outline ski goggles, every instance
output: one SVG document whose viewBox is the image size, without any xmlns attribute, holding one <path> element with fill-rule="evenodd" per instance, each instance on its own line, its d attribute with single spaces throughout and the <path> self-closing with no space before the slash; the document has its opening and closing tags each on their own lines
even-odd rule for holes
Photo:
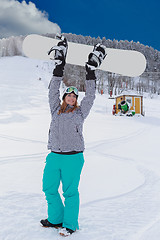
<svg viewBox="0 0 160 240">
<path fill-rule="evenodd" d="M 74 92 L 74 94 L 78 96 L 78 89 L 76 87 L 72 86 L 71 86 L 67 88 L 66 87 L 65 93 L 68 94 Z"/>
</svg>

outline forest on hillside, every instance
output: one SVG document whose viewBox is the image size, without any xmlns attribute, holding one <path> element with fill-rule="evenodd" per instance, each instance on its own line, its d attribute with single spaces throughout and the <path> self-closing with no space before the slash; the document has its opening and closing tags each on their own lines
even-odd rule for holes
<svg viewBox="0 0 160 240">
<path fill-rule="evenodd" d="M 146 70 L 141 76 L 133 78 L 127 77 L 112 73 L 99 70 L 97 72 L 97 87 L 99 92 L 104 92 L 111 93 L 115 95 L 119 94 L 125 90 L 135 91 L 140 94 L 146 93 L 150 93 L 151 97 L 154 94 L 160 94 L 160 52 L 150 46 L 146 46 L 138 42 L 131 41 L 125 40 L 111 40 L 104 37 L 101 39 L 100 37 L 96 38 L 93 38 L 89 36 L 85 36 L 68 33 L 63 34 L 67 39 L 69 41 L 89 45 L 94 45 L 98 43 L 102 43 L 108 48 L 135 50 L 143 53 L 146 58 L 147 62 Z M 0 39 L 0 57 L 11 56 L 24 56 L 22 49 L 22 44 L 25 36 L 19 36 L 15 37 L 11 37 L 6 39 Z M 78 89 L 82 91 L 85 90 L 84 80 L 85 78 L 85 71 L 84 67 L 67 64 L 65 70 L 64 81 L 66 85 L 76 85 Z M 47 37 L 55 38 L 55 34 L 46 34 Z M 49 62 L 48 64 L 48 69 L 52 66 Z"/>
</svg>

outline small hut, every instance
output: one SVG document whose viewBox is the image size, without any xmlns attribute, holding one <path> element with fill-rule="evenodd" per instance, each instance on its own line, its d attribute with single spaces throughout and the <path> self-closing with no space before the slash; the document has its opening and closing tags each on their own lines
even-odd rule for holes
<svg viewBox="0 0 160 240">
<path fill-rule="evenodd" d="M 143 96 L 132 92 L 133 93 L 129 92 L 131 93 L 127 92 L 129 93 L 123 93 L 120 95 L 116 97 L 115 96 L 116 101 L 115 106 L 115 113 L 117 114 L 120 110 L 118 108 L 118 104 L 122 101 L 126 101 L 128 104 L 130 108 L 130 110 L 134 110 L 135 112 L 135 114 L 144 115 L 143 108 Z"/>
</svg>

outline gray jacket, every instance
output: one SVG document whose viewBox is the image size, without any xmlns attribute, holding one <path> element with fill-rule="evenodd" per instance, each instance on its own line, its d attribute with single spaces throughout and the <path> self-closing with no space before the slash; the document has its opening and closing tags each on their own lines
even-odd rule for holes
<svg viewBox="0 0 160 240">
<path fill-rule="evenodd" d="M 60 103 L 61 103 L 59 90 L 62 78 L 53 76 L 50 83 L 49 90 L 49 101 L 51 113 L 52 118 L 49 132 L 48 149 L 55 152 L 63 152 L 80 151 L 84 151 L 84 141 L 82 132 L 83 130 L 83 124 L 85 119 L 88 115 L 93 104 L 95 97 L 95 92 L 96 88 L 95 84 L 95 80 L 86 80 L 86 91 L 85 96 L 82 100 L 79 107 L 75 111 L 58 115 L 58 112 L 60 108 Z M 67 109 L 73 106 L 67 105 Z"/>
</svg>

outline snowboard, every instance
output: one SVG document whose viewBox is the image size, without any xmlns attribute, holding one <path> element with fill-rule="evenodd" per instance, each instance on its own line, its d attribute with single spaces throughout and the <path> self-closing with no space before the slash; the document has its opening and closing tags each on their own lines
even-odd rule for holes
<svg viewBox="0 0 160 240">
<path fill-rule="evenodd" d="M 106 48 L 107 55 L 99 68 L 101 70 L 110 72 L 118 74 L 125 76 L 134 77 L 140 76 L 145 70 L 146 66 L 146 60 L 143 54 L 137 51 L 133 50 L 126 50 L 110 48 Z M 23 42 L 23 46 L 22 47 L 24 55 L 30 58 L 43 60 L 50 61 L 52 57 L 51 55 L 48 55 L 49 50 L 59 42 L 59 40 L 35 34 L 30 35 L 26 36 Z M 76 43 L 68 42 L 68 49 L 66 61 L 67 63 L 81 66 L 85 66 L 85 62 L 87 62 L 89 53 L 93 51 L 94 46 Z"/>
</svg>

